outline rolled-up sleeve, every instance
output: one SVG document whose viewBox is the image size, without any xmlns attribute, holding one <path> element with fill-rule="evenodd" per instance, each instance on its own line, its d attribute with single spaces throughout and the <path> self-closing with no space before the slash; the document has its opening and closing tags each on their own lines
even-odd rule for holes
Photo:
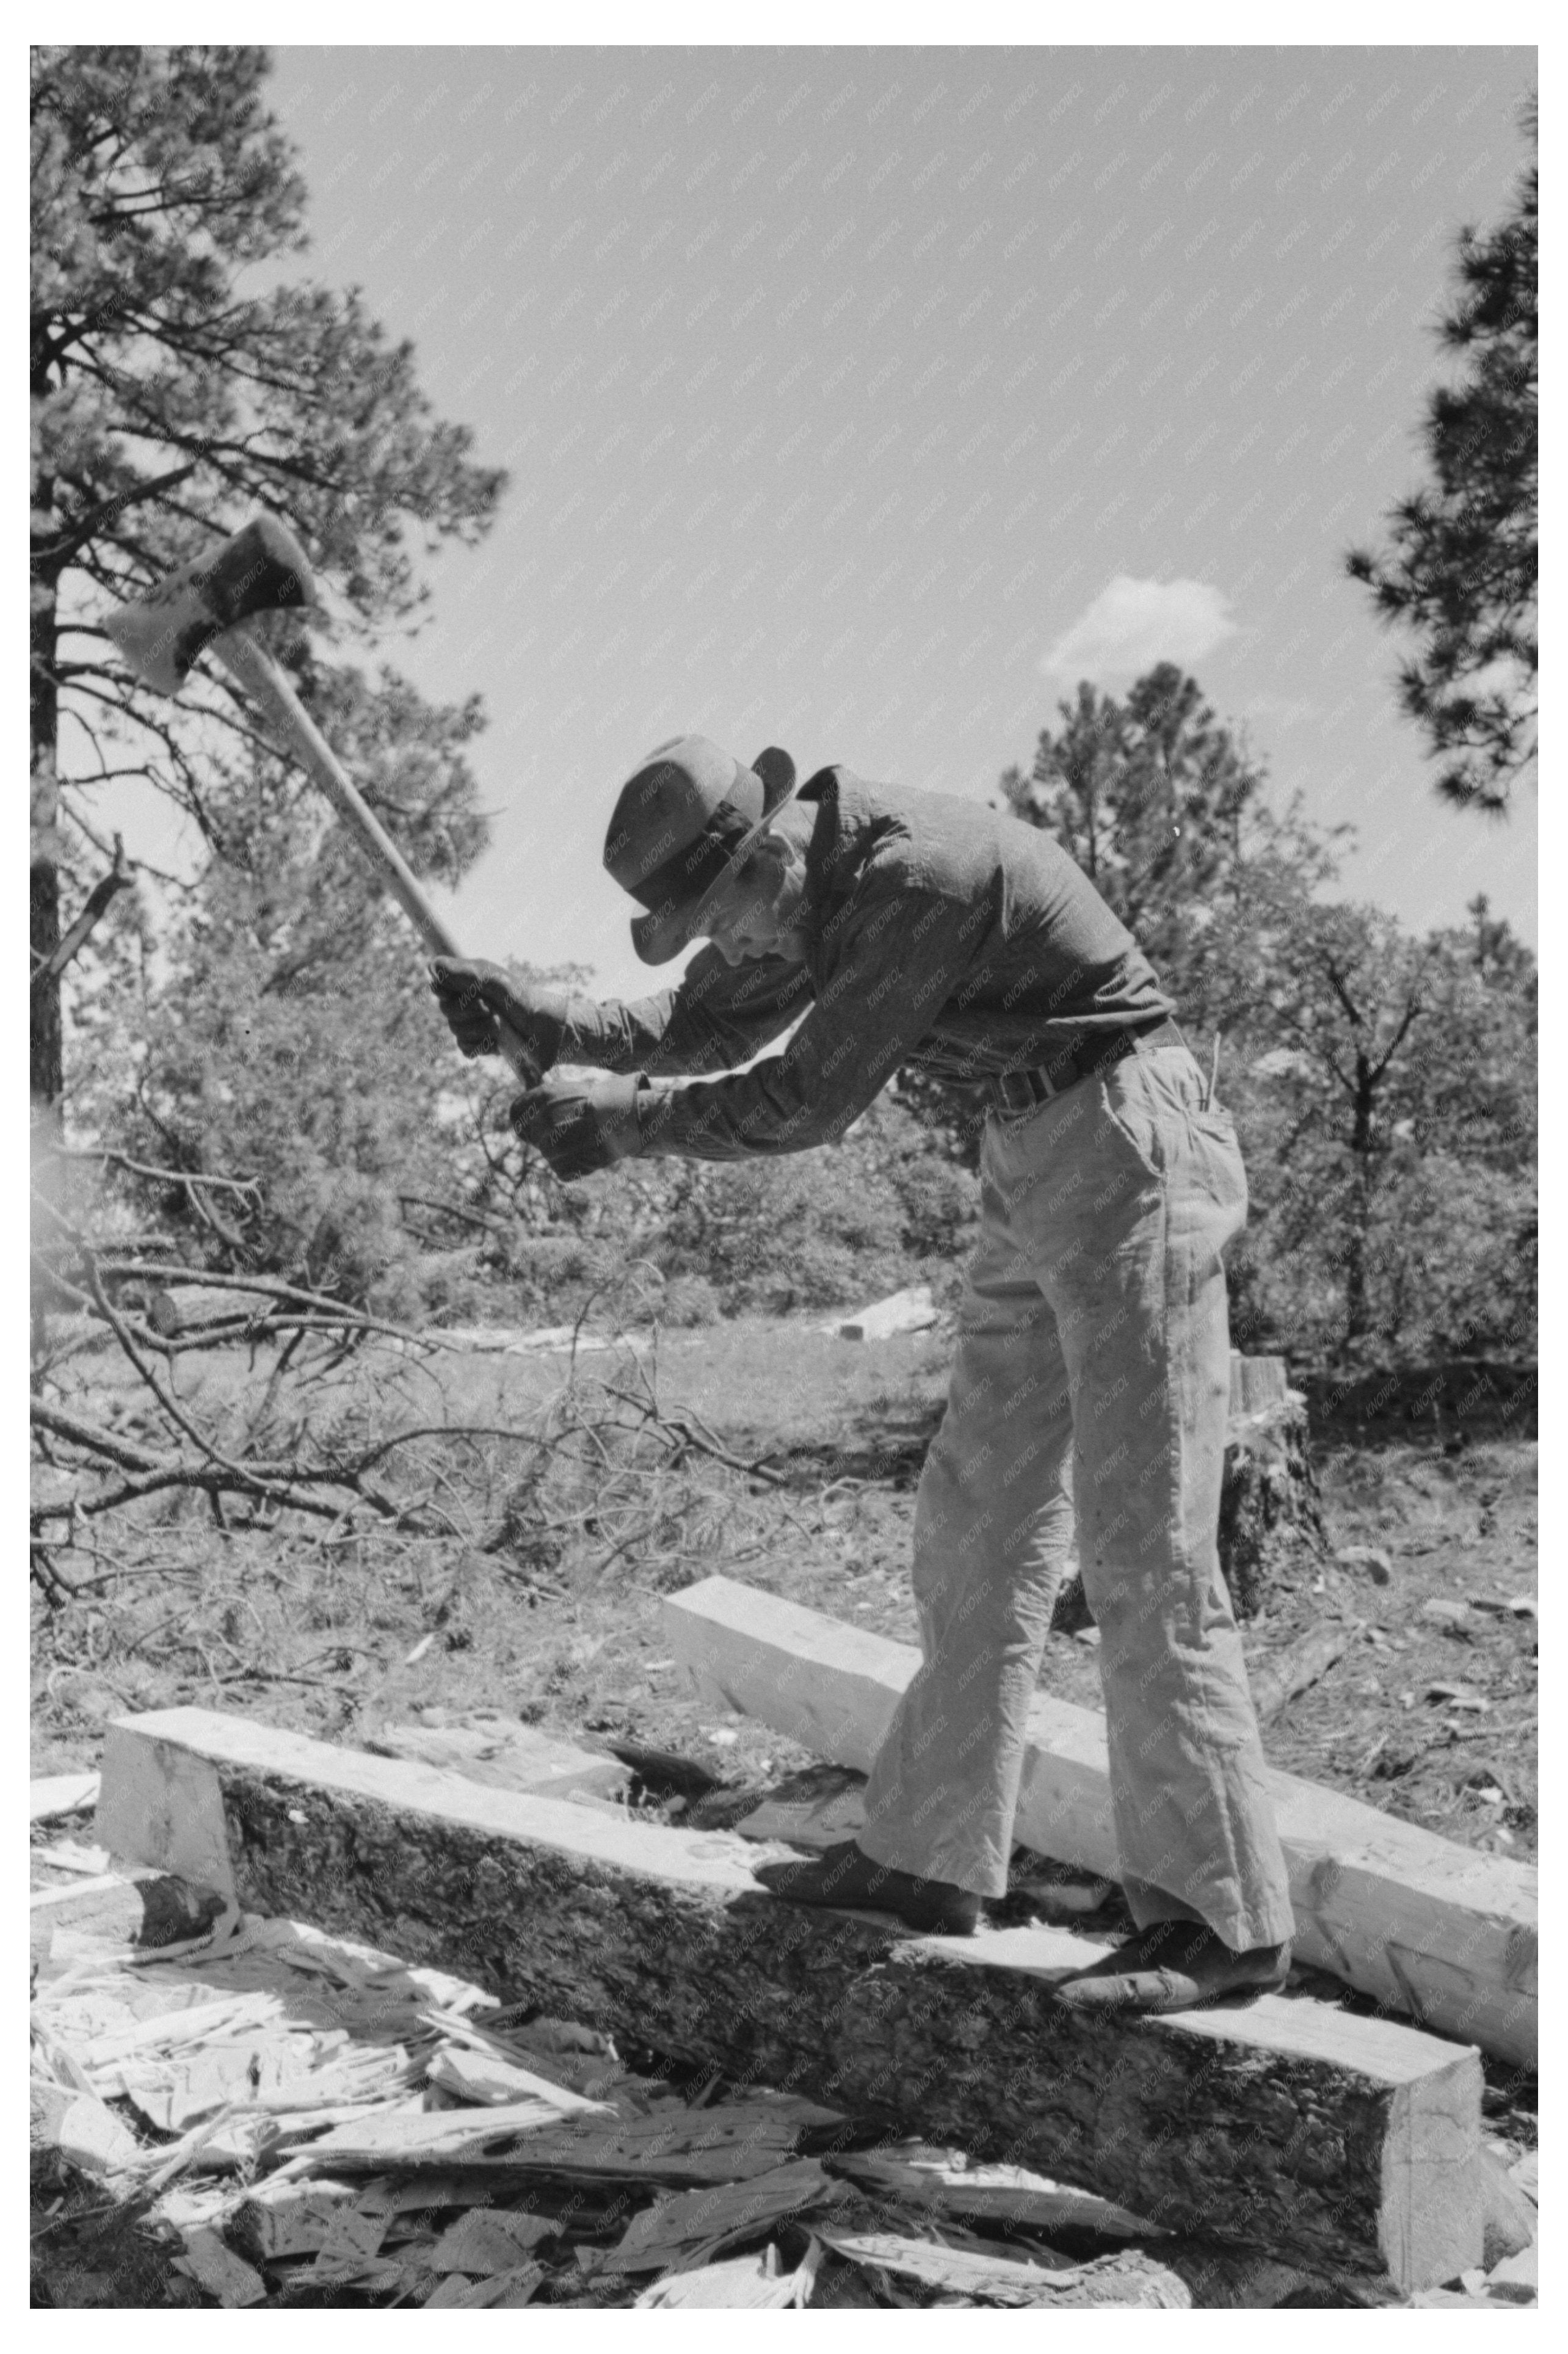
<svg viewBox="0 0 1568 2354">
<path fill-rule="evenodd" d="M 969 966 L 975 928 L 972 914 L 962 901 L 906 889 L 851 906 L 842 922 L 831 978 L 784 1050 L 727 1077 L 649 1093 L 638 1106 L 644 1150 L 720 1161 L 789 1153 L 837 1140 L 876 1096 L 927 1032 Z"/>
<path fill-rule="evenodd" d="M 595 1001 L 573 996 L 560 1060 L 620 1072 L 643 1072 L 654 1076 L 729 1070 L 748 1061 L 797 1020 L 811 1001 L 811 978 L 806 965 L 772 957 L 732 969 L 716 949 L 702 949 L 675 987 L 641 1001 Z"/>
</svg>

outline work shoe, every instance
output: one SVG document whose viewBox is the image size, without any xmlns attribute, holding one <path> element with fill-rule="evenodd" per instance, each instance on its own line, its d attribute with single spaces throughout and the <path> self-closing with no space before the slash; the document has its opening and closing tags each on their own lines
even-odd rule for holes
<svg viewBox="0 0 1568 2354">
<path fill-rule="evenodd" d="M 806 1904 L 869 1909 L 893 1914 L 912 1928 L 928 1933 L 970 1936 L 980 1925 L 981 1899 L 954 1883 L 912 1875 L 878 1863 L 862 1852 L 853 1840 L 835 1844 L 815 1858 L 796 1861 L 763 1863 L 753 1867 L 754 1876 L 775 1893 L 791 1902 Z"/>
<path fill-rule="evenodd" d="M 1055 1984 L 1055 1999 L 1075 2009 L 1155 2015 L 1202 2007 L 1230 1998 L 1279 1991 L 1286 1984 L 1291 1954 L 1288 1944 L 1236 1951 L 1230 1948 L 1205 1925 L 1182 1919 L 1155 1922 L 1095 1963 Z"/>
</svg>

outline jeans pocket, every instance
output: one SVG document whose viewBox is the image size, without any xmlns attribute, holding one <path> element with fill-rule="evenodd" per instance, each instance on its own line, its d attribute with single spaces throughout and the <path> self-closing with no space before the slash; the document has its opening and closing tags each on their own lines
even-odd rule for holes
<svg viewBox="0 0 1568 2354">
<path fill-rule="evenodd" d="M 1125 1077 L 1126 1065 L 1110 1076 L 1091 1081 L 1098 1094 L 1099 1122 L 1114 1158 L 1119 1147 L 1130 1153 L 1145 1178 L 1159 1181 L 1166 1158 L 1162 1130 L 1169 1123 L 1161 1107 L 1140 1082 L 1142 1074 Z"/>
<path fill-rule="evenodd" d="M 1227 1209 L 1246 1202 L 1246 1183 L 1238 1135 L 1231 1114 L 1218 1107 L 1202 1108 L 1203 1079 L 1190 1056 L 1124 1064 L 1100 1084 L 1103 1127 L 1118 1155 L 1130 1153 L 1145 1179 L 1163 1184 L 1197 1187 Z"/>
<path fill-rule="evenodd" d="M 1250 1203 L 1245 1170 L 1235 1126 L 1228 1114 L 1216 1109 L 1190 1114 L 1193 1169 L 1216 1205 L 1233 1212 L 1239 1209 L 1243 1223 Z"/>
</svg>

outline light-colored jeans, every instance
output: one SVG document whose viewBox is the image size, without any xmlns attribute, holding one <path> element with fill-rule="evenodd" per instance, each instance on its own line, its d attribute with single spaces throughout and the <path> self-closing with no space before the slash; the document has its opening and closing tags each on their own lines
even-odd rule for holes
<svg viewBox="0 0 1568 2354">
<path fill-rule="evenodd" d="M 1004 1892 L 1030 1702 L 1075 1525 L 1087 1602 L 1098 1627 L 1113 1807 L 1124 1886 L 1136 1922 L 1197 1917 L 1235 1949 L 1284 1942 L 1294 1925 L 1241 1648 L 1218 1558 L 1216 1534 L 1229 1396 L 1229 1339 L 1222 1248 L 1245 1223 L 1246 1180 L 1230 1117 L 1204 1105 L 1205 1083 L 1188 1049 L 1175 1043 L 1135 1055 L 1022 1116 L 988 1120 L 982 1153 L 982 1232 L 966 1278 L 946 1415 L 925 1465 L 916 1506 L 913 1572 L 923 1656 L 870 1775 L 861 1849 L 879 1862 L 993 1896 Z"/>
</svg>

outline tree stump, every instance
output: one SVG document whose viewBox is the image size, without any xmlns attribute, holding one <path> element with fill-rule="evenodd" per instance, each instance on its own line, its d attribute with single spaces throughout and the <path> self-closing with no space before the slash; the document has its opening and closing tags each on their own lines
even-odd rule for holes
<svg viewBox="0 0 1568 2354">
<path fill-rule="evenodd" d="M 1247 1358 L 1233 1351 L 1231 1403 L 1219 1524 L 1220 1558 L 1236 1616 L 1247 1619 L 1257 1613 L 1273 1582 L 1327 1553 L 1327 1537 L 1310 1452 L 1306 1399 L 1287 1386 L 1286 1363 L 1282 1358 Z"/>
<path fill-rule="evenodd" d="M 1283 1357 L 1247 1357 L 1232 1351 L 1231 1395 L 1218 1532 L 1221 1564 L 1236 1617 L 1253 1617 L 1280 1575 L 1326 1553 L 1327 1542 L 1316 1478 L 1310 1460 L 1306 1398 L 1289 1388 Z M 1072 1634 L 1093 1625 L 1080 1574 L 1075 1571 L 1059 1594 L 1053 1617 L 1053 1631 Z"/>
</svg>

